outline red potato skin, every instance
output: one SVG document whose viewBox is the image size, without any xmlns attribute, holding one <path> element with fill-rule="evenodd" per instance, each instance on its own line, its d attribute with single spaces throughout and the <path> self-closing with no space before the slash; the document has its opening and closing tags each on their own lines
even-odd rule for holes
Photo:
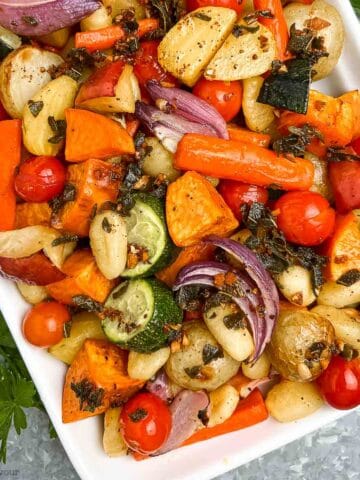
<svg viewBox="0 0 360 480">
<path fill-rule="evenodd" d="M 65 279 L 65 275 L 56 267 L 52 263 L 43 253 L 37 253 L 28 257 L 16 259 L 12 259 L 0 257 L 0 276 L 15 281 L 21 281 L 28 284 L 32 284 L 42 286 Z"/>
</svg>

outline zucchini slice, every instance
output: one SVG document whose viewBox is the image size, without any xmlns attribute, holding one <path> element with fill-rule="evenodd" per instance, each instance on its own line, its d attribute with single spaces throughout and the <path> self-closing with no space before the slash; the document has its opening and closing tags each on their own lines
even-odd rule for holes
<svg viewBox="0 0 360 480">
<path fill-rule="evenodd" d="M 20 37 L 12 32 L 4 28 L 0 25 L 0 60 L 2 60 L 10 53 L 20 47 L 22 42 L 21 41 Z"/>
<path fill-rule="evenodd" d="M 150 276 L 167 265 L 171 260 L 174 251 L 174 247 L 168 234 L 166 224 L 163 204 L 159 199 L 148 194 L 139 193 L 133 196 L 134 206 L 130 211 L 130 215 L 124 218 L 127 226 L 128 238 L 128 245 L 136 251 L 139 247 L 145 251 L 147 259 L 144 261 L 138 261 L 134 267 L 125 269 L 121 276 L 126 278 L 143 277 Z"/>
<path fill-rule="evenodd" d="M 147 353 L 160 349 L 167 344 L 172 329 L 165 326 L 169 325 L 180 324 L 182 320 L 182 311 L 177 305 L 170 290 L 163 284 L 155 279 L 138 279 L 123 282 L 111 292 L 105 304 L 105 308 L 112 309 L 122 313 L 118 315 L 105 317 L 102 322 L 102 326 L 107 337 L 111 341 L 131 350 Z"/>
</svg>

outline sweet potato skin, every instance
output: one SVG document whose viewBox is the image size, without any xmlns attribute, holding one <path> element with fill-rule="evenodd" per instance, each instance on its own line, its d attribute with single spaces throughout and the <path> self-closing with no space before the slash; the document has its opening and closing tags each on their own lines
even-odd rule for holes
<svg viewBox="0 0 360 480">
<path fill-rule="evenodd" d="M 216 234 L 222 236 L 226 236 L 238 227 L 238 223 L 233 214 L 221 196 L 208 180 L 196 172 L 188 171 L 181 177 L 174 182 L 170 184 L 167 192 L 166 205 L 166 215 L 169 232 L 172 239 L 177 246 L 186 247 L 196 243 L 206 236 L 212 234 Z"/>
<path fill-rule="evenodd" d="M 13 259 L 0 257 L 0 275 L 6 278 L 16 281 L 20 280 L 25 283 L 42 286 L 45 286 L 53 282 L 57 282 L 63 280 L 65 276 L 58 268 L 54 266 L 48 258 L 44 254 L 40 252 L 25 258 Z"/>
<path fill-rule="evenodd" d="M 104 340 L 99 340 L 87 339 L 68 370 L 65 381 L 62 404 L 62 417 L 64 423 L 68 423 L 100 414 L 113 407 L 119 406 L 143 386 L 143 382 L 132 379 L 127 375 L 127 359 L 128 353 L 116 345 Z M 80 400 L 74 391 L 74 387 L 82 382 L 88 382 L 99 395 L 100 401 L 92 405 L 85 400 L 81 408 Z"/>
</svg>

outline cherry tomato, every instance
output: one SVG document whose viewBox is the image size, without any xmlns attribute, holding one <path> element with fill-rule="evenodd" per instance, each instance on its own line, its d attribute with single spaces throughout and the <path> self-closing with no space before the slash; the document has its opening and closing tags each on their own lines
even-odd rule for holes
<svg viewBox="0 0 360 480">
<path fill-rule="evenodd" d="M 333 357 L 328 367 L 317 380 L 317 382 L 326 401 L 335 408 L 340 409 L 350 409 L 360 405 L 360 359 L 354 359 L 349 361 L 339 356 Z"/>
<path fill-rule="evenodd" d="M 266 203 L 268 200 L 268 193 L 266 189 L 258 186 L 246 184 L 231 180 L 222 180 L 219 185 L 218 189 L 226 203 L 232 211 L 236 218 L 240 221 L 242 217 L 240 208 L 244 204 L 250 204 L 255 202 Z"/>
<path fill-rule="evenodd" d="M 302 192 L 289 192 L 283 195 L 275 204 L 275 210 L 278 211 L 277 220 L 278 226 L 283 232 L 287 240 L 294 243 L 305 246 L 313 246 L 321 244 L 327 238 L 331 235 L 334 229 L 335 221 L 335 212 L 329 205 L 328 201 L 320 194 L 308 191 Z"/>
<path fill-rule="evenodd" d="M 56 157 L 43 156 L 34 157 L 25 162 L 20 165 L 19 171 L 15 179 L 15 189 L 17 194 L 23 199 L 28 202 L 46 202 L 58 195 L 63 191 L 66 179 L 66 170 L 64 166 Z"/>
<path fill-rule="evenodd" d="M 193 88 L 193 93 L 198 97 L 204 100 L 216 108 L 223 117 L 225 121 L 229 122 L 238 114 L 241 108 L 242 100 L 242 87 L 241 82 L 237 81 L 228 82 L 220 81 L 211 81 L 201 78 Z"/>
<path fill-rule="evenodd" d="M 141 453 L 148 454 L 154 452 L 164 444 L 170 432 L 172 423 L 171 414 L 167 405 L 158 397 L 151 393 L 139 393 L 130 399 L 124 406 L 121 412 L 120 419 L 120 423 L 124 439 L 130 448 Z"/>
<path fill-rule="evenodd" d="M 71 318 L 68 309 L 63 305 L 54 301 L 49 302 L 43 302 L 36 305 L 25 315 L 23 322 L 23 333 L 27 341 L 34 345 L 41 347 L 48 347 L 60 342 L 64 335 L 64 324 L 68 322 Z"/>
<path fill-rule="evenodd" d="M 351 146 L 355 151 L 357 155 L 360 155 L 360 137 L 358 138 L 352 142 Z"/>
<path fill-rule="evenodd" d="M 173 84 L 177 83 L 174 77 L 163 69 L 159 63 L 157 51 L 158 49 L 159 41 L 145 41 L 140 43 L 140 48 L 136 54 L 134 68 L 134 73 L 138 80 L 141 87 L 145 85 L 148 80 L 154 79 L 163 82 Z"/>
<path fill-rule="evenodd" d="M 187 10 L 192 11 L 197 9 L 201 7 L 211 6 L 215 6 L 233 9 L 237 12 L 238 16 L 242 13 L 244 5 L 245 0 L 187 0 Z"/>
<path fill-rule="evenodd" d="M 329 162 L 329 178 L 332 188 L 334 196 L 336 208 L 339 213 L 347 213 L 348 211 L 360 208 L 360 161 L 343 161 L 339 162 Z"/>
</svg>

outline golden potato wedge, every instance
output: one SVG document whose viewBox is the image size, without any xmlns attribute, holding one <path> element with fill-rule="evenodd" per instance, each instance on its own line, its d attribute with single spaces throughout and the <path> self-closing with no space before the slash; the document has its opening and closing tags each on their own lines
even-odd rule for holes
<svg viewBox="0 0 360 480">
<path fill-rule="evenodd" d="M 103 446 L 105 453 L 110 457 L 115 457 L 119 456 L 126 455 L 128 448 L 122 436 L 120 429 L 120 425 L 119 418 L 121 411 L 121 407 L 116 408 L 112 408 L 105 412 L 104 421 Z"/>
<path fill-rule="evenodd" d="M 243 81 L 243 94 L 242 107 L 247 127 L 251 130 L 257 132 L 262 132 L 270 128 L 275 120 L 274 107 L 257 102 L 257 99 L 264 80 L 261 76 L 251 77 Z"/>
</svg>

